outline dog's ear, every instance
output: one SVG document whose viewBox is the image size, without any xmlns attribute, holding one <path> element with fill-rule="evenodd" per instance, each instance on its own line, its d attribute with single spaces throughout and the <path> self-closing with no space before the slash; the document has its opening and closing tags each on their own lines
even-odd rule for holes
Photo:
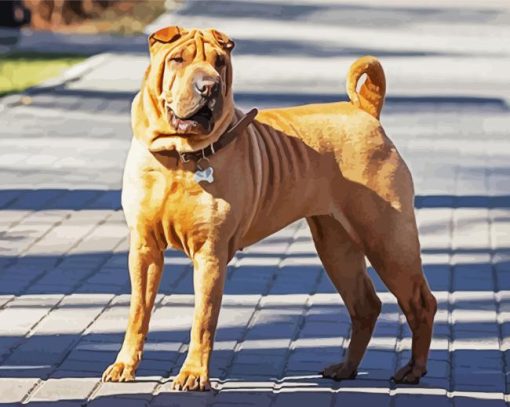
<svg viewBox="0 0 510 407">
<path fill-rule="evenodd" d="M 170 27 L 163 28 L 151 34 L 148 39 L 149 45 L 149 49 L 152 49 L 153 46 L 158 43 L 167 44 L 175 41 L 183 35 L 183 29 L 177 26 L 168 26 Z"/>
<path fill-rule="evenodd" d="M 222 48 L 229 52 L 234 48 L 235 44 L 227 35 L 214 29 L 210 29 L 211 33 L 215 39 L 220 45 Z"/>
</svg>

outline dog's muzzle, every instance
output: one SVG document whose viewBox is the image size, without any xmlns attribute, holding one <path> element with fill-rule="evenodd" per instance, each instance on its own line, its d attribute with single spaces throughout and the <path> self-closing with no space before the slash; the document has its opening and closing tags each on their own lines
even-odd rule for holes
<svg viewBox="0 0 510 407">
<path fill-rule="evenodd" d="M 198 96 L 199 102 L 197 107 L 192 113 L 185 116 L 178 116 L 168 103 L 165 104 L 167 116 L 168 120 L 177 131 L 181 133 L 208 133 L 213 130 L 215 114 L 220 106 L 220 93 L 221 85 L 219 80 L 215 80 L 201 76 L 193 81 L 193 91 Z"/>
</svg>

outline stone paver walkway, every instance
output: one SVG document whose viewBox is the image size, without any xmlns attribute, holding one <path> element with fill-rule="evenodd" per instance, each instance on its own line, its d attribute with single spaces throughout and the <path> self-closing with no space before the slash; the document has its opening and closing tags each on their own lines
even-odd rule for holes
<svg viewBox="0 0 510 407">
<path fill-rule="evenodd" d="M 119 201 L 122 169 L 130 138 L 129 103 L 140 82 L 148 58 L 139 46 L 110 49 L 68 74 L 69 81 L 34 93 L 30 106 L 9 102 L 0 111 L 0 407 L 22 402 L 40 406 L 104 405 L 109 406 L 385 406 L 504 406 L 509 394 L 510 336 L 510 120 L 508 107 L 510 59 L 510 10 L 505 1 L 435 1 L 413 6 L 401 1 L 356 1 L 308 0 L 286 2 L 216 0 L 187 2 L 179 12 L 158 19 L 148 30 L 168 24 L 216 26 L 236 38 L 235 70 L 237 102 L 242 108 L 286 105 L 343 98 L 345 73 L 356 56 L 369 53 L 380 57 L 388 75 L 388 97 L 381 121 L 414 172 L 417 195 L 416 203 L 426 274 L 439 303 L 428 374 L 417 387 L 395 386 L 388 378 L 409 357 L 410 335 L 395 300 L 372 272 L 384 308 L 356 380 L 337 383 L 319 378 L 317 371 L 342 357 L 350 332 L 349 316 L 322 269 L 305 224 L 301 221 L 238 254 L 230 266 L 212 364 L 212 375 L 216 391 L 203 394 L 170 392 L 171 377 L 178 371 L 188 345 L 193 300 L 191 263 L 176 251 L 166 253 L 165 272 L 137 382 L 128 384 L 101 384 L 98 378 L 120 348 L 128 312 L 127 236 Z"/>
</svg>

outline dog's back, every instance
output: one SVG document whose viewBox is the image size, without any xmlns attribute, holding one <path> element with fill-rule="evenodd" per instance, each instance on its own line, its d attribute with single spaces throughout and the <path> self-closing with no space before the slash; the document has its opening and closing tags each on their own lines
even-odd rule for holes
<svg viewBox="0 0 510 407">
<path fill-rule="evenodd" d="M 313 148 L 323 151 L 333 144 L 346 142 L 344 137 L 363 136 L 370 137 L 377 133 L 383 133 L 379 120 L 384 101 L 386 86 L 385 76 L 382 66 L 376 58 L 371 56 L 365 56 L 355 61 L 351 66 L 348 73 L 346 82 L 347 94 L 350 98 L 350 102 L 344 102 L 313 104 L 282 108 L 263 110 L 257 115 L 257 120 L 283 133 L 301 138 L 304 142 Z M 357 91 L 358 84 L 364 74 L 367 78 Z M 310 129 L 315 129 L 311 133 Z"/>
</svg>

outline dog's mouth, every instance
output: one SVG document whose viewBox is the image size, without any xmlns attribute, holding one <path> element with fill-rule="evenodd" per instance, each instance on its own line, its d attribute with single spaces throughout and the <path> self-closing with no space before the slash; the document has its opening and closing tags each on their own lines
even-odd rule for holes
<svg viewBox="0 0 510 407">
<path fill-rule="evenodd" d="M 170 106 L 166 105 L 168 119 L 174 128 L 180 133 L 190 133 L 194 134 L 201 133 L 207 133 L 211 131 L 213 127 L 213 112 L 208 103 L 205 103 L 193 113 L 185 117 L 180 117 L 172 110 Z"/>
</svg>

